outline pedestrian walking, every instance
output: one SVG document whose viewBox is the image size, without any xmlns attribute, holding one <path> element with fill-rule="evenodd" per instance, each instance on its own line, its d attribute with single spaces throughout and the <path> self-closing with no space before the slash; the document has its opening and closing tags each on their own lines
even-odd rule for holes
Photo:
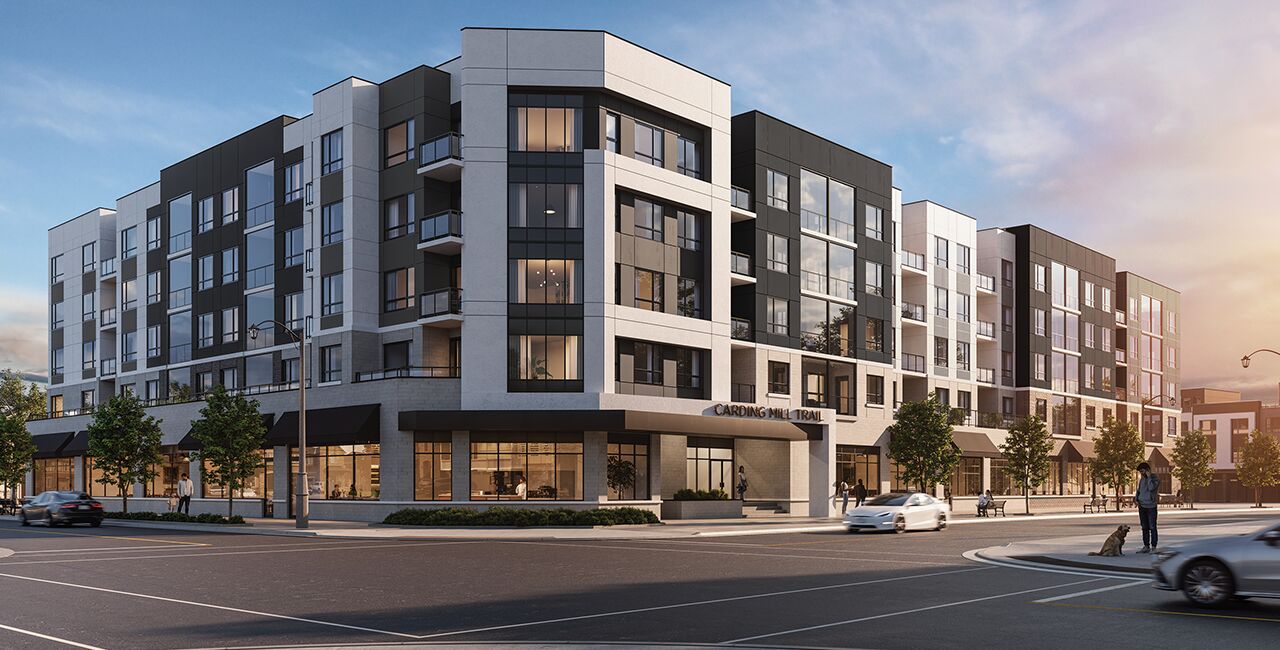
<svg viewBox="0 0 1280 650">
<path fill-rule="evenodd" d="M 842 479 L 839 485 L 839 493 L 842 499 L 841 508 L 842 514 L 846 513 L 849 500 L 850 487 L 846 480 Z"/>
<path fill-rule="evenodd" d="M 194 485 L 186 473 L 183 473 L 177 485 L 178 502 L 177 506 L 177 510 L 189 515 L 189 511 L 191 498 L 194 492 Z"/>
<path fill-rule="evenodd" d="M 747 489 L 748 483 L 745 472 L 745 467 L 740 465 L 738 473 L 738 481 L 736 487 L 739 499 L 745 501 L 745 493 Z"/>
<path fill-rule="evenodd" d="M 855 496 L 855 507 L 861 507 L 866 499 L 867 493 L 867 489 L 863 483 L 863 480 L 859 478 L 853 488 L 854 498 Z"/>
<path fill-rule="evenodd" d="M 1136 469 L 1141 473 L 1134 499 L 1139 511 L 1139 516 L 1143 537 L 1143 547 L 1137 553 L 1150 553 L 1155 550 L 1158 544 L 1157 513 L 1159 498 L 1159 489 L 1160 481 L 1158 476 L 1151 472 L 1150 465 L 1146 462 L 1141 462 Z"/>
</svg>

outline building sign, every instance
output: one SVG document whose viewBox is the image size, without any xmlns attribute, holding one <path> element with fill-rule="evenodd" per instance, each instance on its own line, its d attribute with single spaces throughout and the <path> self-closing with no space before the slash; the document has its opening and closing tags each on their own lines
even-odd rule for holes
<svg viewBox="0 0 1280 650">
<path fill-rule="evenodd" d="M 759 418 L 764 419 L 794 420 L 818 422 L 822 420 L 820 411 L 813 409 L 790 409 L 783 407 L 771 407 L 743 404 L 716 404 L 713 409 L 714 415 L 719 416 Z"/>
</svg>

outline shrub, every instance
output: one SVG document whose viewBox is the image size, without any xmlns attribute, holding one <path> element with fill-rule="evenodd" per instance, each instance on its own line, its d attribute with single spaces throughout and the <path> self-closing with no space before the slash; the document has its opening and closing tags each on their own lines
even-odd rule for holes
<svg viewBox="0 0 1280 650">
<path fill-rule="evenodd" d="M 724 491 L 719 489 L 707 490 L 695 490 L 687 489 L 677 490 L 673 496 L 673 500 L 682 501 L 709 500 L 729 500 L 729 495 Z"/>
<path fill-rule="evenodd" d="M 166 512 L 162 513 L 150 512 L 133 512 L 129 513 L 117 512 L 106 512 L 103 517 L 110 519 L 171 522 L 182 523 L 229 524 L 245 524 L 243 516 L 235 515 L 229 518 L 220 514 L 204 513 L 193 516 L 177 512 Z"/>
<path fill-rule="evenodd" d="M 452 526 L 500 526 L 523 527 L 571 526 L 601 526 L 660 523 L 656 515 L 650 511 L 627 507 L 619 508 L 602 508 L 587 510 L 572 510 L 567 508 L 518 509 L 500 506 L 484 510 L 465 508 L 419 509 L 413 508 L 403 509 L 390 514 L 384 520 L 384 524 L 443 527 Z"/>
</svg>

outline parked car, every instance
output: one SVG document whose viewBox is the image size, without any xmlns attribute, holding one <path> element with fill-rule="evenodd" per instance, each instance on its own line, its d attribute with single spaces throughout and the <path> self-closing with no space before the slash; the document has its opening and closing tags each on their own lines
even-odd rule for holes
<svg viewBox="0 0 1280 650">
<path fill-rule="evenodd" d="M 101 503 L 91 498 L 87 493 L 72 491 L 46 491 L 23 503 L 20 510 L 19 518 L 22 525 L 27 526 L 34 522 L 41 522 L 50 527 L 60 524 L 69 526 L 78 523 L 87 523 L 94 527 L 100 526 L 104 517 L 104 511 Z"/>
<path fill-rule="evenodd" d="M 905 493 L 894 492 L 876 495 L 861 506 L 848 511 L 842 520 L 847 532 L 853 533 L 862 530 L 877 530 L 901 533 L 911 530 L 943 530 L 947 527 L 950 508 L 946 502 L 920 492 Z"/>
<path fill-rule="evenodd" d="M 1217 607 L 1233 598 L 1240 599 L 1253 597 L 1280 598 L 1280 523 L 1255 532 L 1240 535 L 1209 538 L 1155 551 L 1153 558 L 1154 586 L 1160 589 L 1183 592 L 1187 599 L 1198 606 Z"/>
</svg>

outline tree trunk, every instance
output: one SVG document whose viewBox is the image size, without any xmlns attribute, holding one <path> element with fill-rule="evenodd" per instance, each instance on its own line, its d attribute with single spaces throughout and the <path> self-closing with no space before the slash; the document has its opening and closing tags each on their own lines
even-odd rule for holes
<svg viewBox="0 0 1280 650">
<path fill-rule="evenodd" d="M 1121 512 L 1120 492 L 1121 488 L 1117 483 L 1115 496 L 1116 512 Z"/>
<path fill-rule="evenodd" d="M 1025 510 L 1028 515 L 1032 514 L 1030 510 L 1029 491 L 1028 486 L 1024 485 L 1023 487 L 1025 504 Z"/>
<path fill-rule="evenodd" d="M 1261 491 L 1261 487 L 1255 487 L 1255 507 L 1262 507 Z"/>
<path fill-rule="evenodd" d="M 121 489 L 122 505 L 122 512 L 126 514 L 128 513 L 128 509 L 127 505 L 128 499 L 128 494 L 122 485 Z"/>
<path fill-rule="evenodd" d="M 225 489 L 228 496 L 228 518 L 232 517 L 233 511 L 233 500 L 232 491 L 224 485 L 224 489 Z"/>
</svg>

